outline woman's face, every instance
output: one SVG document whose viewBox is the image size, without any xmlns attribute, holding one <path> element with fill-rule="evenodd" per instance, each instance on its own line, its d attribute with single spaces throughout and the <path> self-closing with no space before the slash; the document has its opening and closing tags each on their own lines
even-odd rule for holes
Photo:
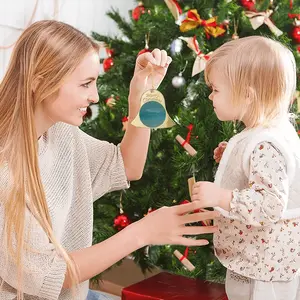
<svg viewBox="0 0 300 300">
<path fill-rule="evenodd" d="M 87 107 L 92 103 L 99 102 L 98 93 L 96 84 L 96 80 L 99 74 L 100 67 L 99 56 L 95 51 L 90 51 L 69 77 L 67 77 L 59 90 L 58 95 L 56 99 L 47 100 L 42 103 L 43 107 L 43 112 L 46 118 L 49 118 L 53 124 L 59 122 L 67 123 L 71 125 L 78 126 L 82 125 L 84 114 L 85 116 Z"/>
</svg>

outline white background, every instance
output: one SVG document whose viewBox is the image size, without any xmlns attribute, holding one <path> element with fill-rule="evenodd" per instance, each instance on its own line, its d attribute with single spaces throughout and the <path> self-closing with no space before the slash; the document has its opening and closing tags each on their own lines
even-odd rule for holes
<svg viewBox="0 0 300 300">
<path fill-rule="evenodd" d="M 9 60 L 13 47 L 6 49 L 1 49 L 14 43 L 28 24 L 33 14 L 34 8 L 37 2 L 37 8 L 33 18 L 33 22 L 38 20 L 47 19 L 54 19 L 65 22 L 75 27 L 89 35 L 93 31 L 107 35 L 115 35 L 122 36 L 116 25 L 110 18 L 106 16 L 106 12 L 112 7 L 118 9 L 123 17 L 129 20 L 129 10 L 136 6 L 136 1 L 132 0 L 0 0 L 0 81 L 3 76 Z"/>
</svg>

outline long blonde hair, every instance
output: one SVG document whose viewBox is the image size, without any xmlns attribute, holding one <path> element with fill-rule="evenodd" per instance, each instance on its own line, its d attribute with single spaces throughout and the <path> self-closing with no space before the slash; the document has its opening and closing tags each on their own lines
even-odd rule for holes
<svg viewBox="0 0 300 300">
<path fill-rule="evenodd" d="M 25 238 L 25 212 L 28 207 L 32 213 L 56 248 L 59 254 L 65 259 L 67 266 L 67 271 L 70 276 L 72 285 L 76 285 L 78 278 L 76 267 L 69 256 L 56 239 L 54 235 L 46 199 L 41 179 L 38 162 L 38 139 L 34 119 L 34 114 L 37 106 L 45 100 L 55 97 L 65 78 L 70 75 L 89 51 L 98 51 L 98 45 L 81 32 L 71 26 L 61 22 L 50 20 L 35 22 L 23 32 L 16 44 L 6 73 L 0 85 L 0 106 L 1 110 L 0 123 L 0 168 L 7 164 L 9 170 L 10 178 L 9 190 L 5 201 L 0 201 L 0 208 L 2 204 L 5 212 L 4 229 L 8 252 L 15 262 L 17 267 L 18 289 L 17 300 L 24 298 L 22 290 L 23 272 L 22 257 L 27 248 Z"/>
<path fill-rule="evenodd" d="M 205 78 L 208 85 L 209 83 L 209 75 L 212 69 L 219 66 L 220 71 L 230 86 L 233 105 L 240 108 L 241 115 L 236 117 L 241 121 L 247 114 L 248 127 L 253 127 L 259 125 L 266 125 L 273 120 L 283 117 L 287 115 L 293 98 L 296 87 L 296 64 L 292 52 L 280 43 L 272 39 L 260 36 L 250 36 L 231 41 L 224 44 L 215 51 L 208 61 L 205 71 Z M 251 99 L 249 104 L 246 99 Z"/>
</svg>

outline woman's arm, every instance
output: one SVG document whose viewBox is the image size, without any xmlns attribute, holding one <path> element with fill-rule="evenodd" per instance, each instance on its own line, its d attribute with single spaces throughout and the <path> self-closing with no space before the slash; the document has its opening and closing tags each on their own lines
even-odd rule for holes
<svg viewBox="0 0 300 300">
<path fill-rule="evenodd" d="M 131 121 L 135 118 L 139 111 L 140 107 L 140 100 L 143 93 L 152 88 L 157 88 L 163 79 L 172 60 L 164 50 L 155 49 L 150 53 L 141 54 L 137 59 L 134 75 L 131 81 L 129 99 L 128 98 L 129 106 L 128 126 L 120 146 L 125 168 L 126 176 L 129 181 L 140 179 L 142 175 L 147 156 L 150 137 L 150 129 L 146 128 L 138 128 L 132 125 L 131 126 Z"/>
<path fill-rule="evenodd" d="M 69 253 L 78 268 L 79 274 L 79 281 L 83 282 L 102 272 L 124 257 L 136 250 L 147 245 L 154 244 L 158 245 L 163 244 L 175 244 L 191 246 L 199 246 L 208 244 L 207 240 L 199 240 L 183 237 L 183 235 L 196 235 L 209 233 L 213 233 L 218 229 L 214 226 L 185 226 L 185 224 L 216 218 L 219 215 L 217 211 L 188 214 L 200 207 L 200 202 L 197 201 L 192 203 L 170 207 L 163 207 L 149 214 L 142 219 L 130 225 L 110 238 L 100 243 L 90 247 Z M 70 288 L 70 277 L 66 274 L 63 287 Z"/>
</svg>

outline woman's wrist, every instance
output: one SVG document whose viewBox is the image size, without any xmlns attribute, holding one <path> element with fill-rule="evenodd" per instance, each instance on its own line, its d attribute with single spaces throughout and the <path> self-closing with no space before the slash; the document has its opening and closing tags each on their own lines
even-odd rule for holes
<svg viewBox="0 0 300 300">
<path fill-rule="evenodd" d="M 127 240 L 132 242 L 133 243 L 134 243 L 136 250 L 146 246 L 149 244 L 147 240 L 147 236 L 145 232 L 141 229 L 141 224 L 142 226 L 141 220 L 130 224 L 130 225 L 123 229 L 128 237 L 128 239 Z"/>
</svg>

